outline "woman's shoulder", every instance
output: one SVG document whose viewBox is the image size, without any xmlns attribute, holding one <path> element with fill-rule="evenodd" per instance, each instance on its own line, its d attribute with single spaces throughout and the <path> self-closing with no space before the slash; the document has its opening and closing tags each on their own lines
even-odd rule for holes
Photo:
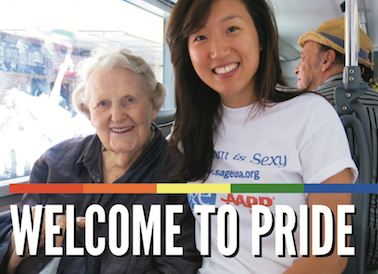
<svg viewBox="0 0 378 274">
<path fill-rule="evenodd" d="M 76 147 L 82 145 L 83 145 L 89 142 L 93 139 L 94 135 L 87 135 L 89 136 L 81 137 L 77 137 L 69 139 L 67 139 L 51 147 L 51 149 L 60 149 L 65 148 Z"/>
<path fill-rule="evenodd" d="M 81 154 L 88 146 L 93 139 L 95 135 L 88 135 L 90 136 L 82 137 L 77 137 L 65 140 L 53 146 L 47 150 L 44 154 L 46 156 L 60 157 L 64 157 L 68 155 L 77 154 Z"/>
<path fill-rule="evenodd" d="M 296 115 L 302 115 L 306 116 L 321 115 L 319 116 L 328 115 L 326 116 L 333 115 L 337 115 L 335 110 L 330 102 L 326 98 L 321 95 L 311 92 L 307 92 L 309 93 L 304 93 L 297 96 L 288 100 L 278 103 L 274 107 L 282 111 L 290 112 Z"/>
<path fill-rule="evenodd" d="M 331 103 L 323 96 L 315 92 L 306 92 L 304 93 L 299 95 L 295 97 L 288 101 L 294 100 L 294 102 L 299 103 L 306 105 L 310 104 L 314 104 L 314 103 L 322 105 L 328 105 L 332 107 Z"/>
<path fill-rule="evenodd" d="M 90 143 L 94 137 L 93 135 L 85 137 L 68 139 L 57 144 L 45 151 L 35 163 L 30 175 L 30 182 L 68 182 L 72 181 L 71 175 L 75 173 L 76 167 L 76 163 Z"/>
</svg>

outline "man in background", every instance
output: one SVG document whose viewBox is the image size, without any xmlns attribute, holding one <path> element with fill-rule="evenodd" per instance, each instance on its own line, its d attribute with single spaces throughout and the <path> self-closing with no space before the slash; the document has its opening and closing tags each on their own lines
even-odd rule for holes
<svg viewBox="0 0 378 274">
<path fill-rule="evenodd" d="M 324 22 L 320 26 L 316 31 L 309 31 L 299 38 L 298 43 L 303 49 L 301 53 L 301 61 L 294 71 L 298 78 L 297 84 L 299 89 L 304 90 L 314 91 L 323 95 L 334 104 L 334 92 L 336 88 L 342 81 L 345 61 L 344 40 L 344 19 L 340 18 Z M 378 165 L 377 161 L 378 141 L 377 137 L 378 115 L 378 92 L 369 87 L 366 93 L 358 98 L 366 110 L 369 119 L 371 134 L 373 156 L 372 169 L 372 178 L 371 183 L 378 183 L 377 177 Z M 368 55 L 373 49 L 373 43 L 362 29 L 360 29 L 360 43 L 359 62 L 362 73 L 369 70 L 374 64 L 369 60 Z"/>
</svg>

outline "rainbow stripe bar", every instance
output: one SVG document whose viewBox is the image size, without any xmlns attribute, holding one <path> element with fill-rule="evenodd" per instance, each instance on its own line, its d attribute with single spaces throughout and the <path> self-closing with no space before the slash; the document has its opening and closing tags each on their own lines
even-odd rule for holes
<svg viewBox="0 0 378 274">
<path fill-rule="evenodd" d="M 122 183 L 108 184 L 86 183 L 43 183 L 39 184 L 10 184 L 9 188 L 9 192 L 15 194 L 22 194 L 26 193 L 33 194 L 176 194 L 199 193 L 371 193 L 378 193 L 378 184 L 196 184 L 174 183 Z"/>
</svg>

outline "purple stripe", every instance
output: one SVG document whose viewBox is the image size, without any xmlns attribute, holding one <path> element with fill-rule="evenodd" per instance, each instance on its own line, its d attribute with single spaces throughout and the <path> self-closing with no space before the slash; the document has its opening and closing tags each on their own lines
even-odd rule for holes
<svg viewBox="0 0 378 274">
<path fill-rule="evenodd" d="M 326 33 L 320 32 L 318 32 L 322 35 L 343 48 L 344 48 L 344 40 L 340 38 Z M 368 53 L 366 51 L 361 48 L 360 47 L 359 57 L 366 61 L 368 61 Z"/>
</svg>

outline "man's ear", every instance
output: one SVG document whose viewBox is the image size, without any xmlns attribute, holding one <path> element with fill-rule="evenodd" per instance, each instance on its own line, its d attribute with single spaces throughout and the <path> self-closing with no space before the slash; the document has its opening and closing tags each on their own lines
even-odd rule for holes
<svg viewBox="0 0 378 274">
<path fill-rule="evenodd" d="M 336 57 L 336 54 L 334 50 L 327 50 L 323 55 L 321 65 L 321 69 L 323 72 L 329 69 L 333 63 Z"/>
<path fill-rule="evenodd" d="M 365 71 L 365 67 L 364 66 L 360 66 L 361 70 L 361 75 L 363 75 Z M 370 63 L 370 60 L 369 61 Z"/>
</svg>

